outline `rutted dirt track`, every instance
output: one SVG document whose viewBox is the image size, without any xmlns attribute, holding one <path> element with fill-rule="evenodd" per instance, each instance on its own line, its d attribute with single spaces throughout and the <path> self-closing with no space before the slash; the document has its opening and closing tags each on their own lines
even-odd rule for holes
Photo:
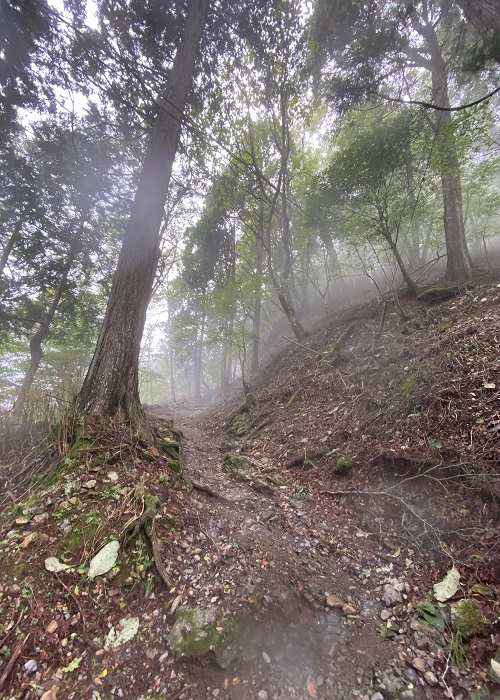
<svg viewBox="0 0 500 700">
<path fill-rule="evenodd" d="M 326 496 L 315 500 L 292 479 L 283 484 L 272 457 L 257 450 L 249 453 L 247 469 L 230 473 L 223 469 L 225 442 L 221 451 L 216 429 L 210 429 L 211 415 L 186 418 L 179 415 L 176 422 L 184 430 L 183 456 L 188 477 L 197 485 L 192 497 L 199 529 L 192 548 L 198 561 L 185 569 L 186 589 L 202 581 L 206 607 L 217 607 L 221 612 L 220 629 L 235 624 L 234 641 L 215 660 L 191 661 L 186 664 L 186 678 L 192 686 L 186 697 L 256 698 L 260 699 L 382 697 L 425 698 L 442 697 L 447 686 L 446 678 L 438 685 L 438 667 L 445 662 L 435 641 L 424 636 L 417 623 L 412 631 L 406 605 L 418 590 L 420 553 L 394 532 L 376 538 L 353 526 L 349 509 L 342 517 Z M 397 640 L 381 638 L 380 627 L 392 624 L 399 633 Z M 414 645 L 419 633 L 425 652 Z M 206 559 L 212 562 L 213 574 L 208 575 Z"/>
</svg>

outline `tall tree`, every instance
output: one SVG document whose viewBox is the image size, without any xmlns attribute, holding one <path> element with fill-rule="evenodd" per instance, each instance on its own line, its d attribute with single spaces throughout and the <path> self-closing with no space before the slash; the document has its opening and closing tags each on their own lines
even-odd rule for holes
<svg viewBox="0 0 500 700">
<path fill-rule="evenodd" d="M 451 114 L 448 110 L 450 106 L 450 76 L 462 47 L 464 30 L 457 12 L 450 4 L 439 0 L 425 0 L 402 7 L 397 3 L 380 1 L 368 4 L 355 2 L 346 7 L 337 2 L 330 4 L 319 1 L 316 18 L 317 34 L 327 55 L 334 55 L 338 62 L 330 82 L 331 97 L 339 99 L 344 108 L 397 86 L 402 86 L 396 98 L 401 97 L 414 69 L 427 72 L 431 80 L 431 102 L 445 109 L 434 112 L 429 118 L 434 122 L 435 150 L 440 152 L 438 158 L 444 209 L 444 228 L 447 250 L 447 278 L 452 279 L 468 278 L 471 274 L 471 262 L 465 238 L 460 176 L 460 165 Z M 339 27 L 332 42 L 328 37 L 328 28 L 333 26 L 334 21 L 338 21 Z M 351 37 L 348 33 L 349 23 L 352 27 Z M 348 44 L 349 51 L 342 51 Z"/>
<path fill-rule="evenodd" d="M 138 366 L 141 340 L 158 257 L 159 233 L 174 160 L 181 131 L 181 124 L 209 5 L 209 0 L 191 0 L 181 40 L 175 56 L 164 96 L 159 101 L 159 110 L 151 132 L 139 182 L 120 254 L 104 322 L 92 362 L 76 402 L 76 412 L 95 413 L 128 420 L 147 434 L 138 388 Z"/>
</svg>

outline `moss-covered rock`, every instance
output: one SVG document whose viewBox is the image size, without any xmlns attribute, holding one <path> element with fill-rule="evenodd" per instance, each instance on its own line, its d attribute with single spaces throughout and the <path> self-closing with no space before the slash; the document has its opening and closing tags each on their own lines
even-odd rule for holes
<svg viewBox="0 0 500 700">
<path fill-rule="evenodd" d="M 348 476 L 352 472 L 353 466 L 352 460 L 344 456 L 340 456 L 336 461 L 332 469 L 333 474 L 340 476 Z"/>
<path fill-rule="evenodd" d="M 219 620 L 219 612 L 213 608 L 205 609 L 184 607 L 177 610 L 176 621 L 170 632 L 167 640 L 170 647 L 176 655 L 188 657 L 202 657 L 217 650 L 222 642 L 222 637 L 217 628 Z"/>
<path fill-rule="evenodd" d="M 249 461 L 246 457 L 239 455 L 235 453 L 230 453 L 224 457 L 222 467 L 225 472 L 231 473 L 245 471 L 250 467 Z"/>
<path fill-rule="evenodd" d="M 474 636 L 486 636 L 489 631 L 489 624 L 480 606 L 476 601 L 467 598 L 456 602 L 451 605 L 451 618 L 452 628 L 455 632 L 459 632 L 464 640 Z"/>
</svg>

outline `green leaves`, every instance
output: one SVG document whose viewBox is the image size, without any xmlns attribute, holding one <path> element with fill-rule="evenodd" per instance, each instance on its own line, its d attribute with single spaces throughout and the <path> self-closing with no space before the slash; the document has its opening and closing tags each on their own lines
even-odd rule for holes
<svg viewBox="0 0 500 700">
<path fill-rule="evenodd" d="M 443 633 L 445 628 L 445 619 L 442 610 L 425 599 L 416 604 L 415 608 L 421 615 L 425 621 Z"/>
</svg>

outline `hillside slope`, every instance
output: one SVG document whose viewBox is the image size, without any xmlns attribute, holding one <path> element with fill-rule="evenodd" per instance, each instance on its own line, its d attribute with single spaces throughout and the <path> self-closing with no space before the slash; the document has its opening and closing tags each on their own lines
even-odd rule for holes
<svg viewBox="0 0 500 700">
<path fill-rule="evenodd" d="M 123 698 L 140 700 L 222 698 L 271 700 L 360 698 L 364 699 L 496 698 L 495 663 L 499 663 L 499 554 L 498 521 L 500 417 L 500 283 L 489 280 L 436 305 L 402 301 L 399 305 L 370 303 L 337 313 L 299 345 L 292 342 L 251 381 L 251 394 L 208 407 L 155 407 L 149 410 L 158 441 L 154 447 L 137 443 L 124 426 L 111 429 L 94 418 L 72 428 L 78 439 L 63 456 L 42 451 L 22 467 L 14 462 L 2 470 L 7 484 L 26 494 L 14 508 L 3 506 L 0 583 L 0 693 L 13 698 Z M 98 555 L 109 542 L 114 553 L 108 570 Z M 445 601 L 440 608 L 432 588 L 444 579 Z M 30 472 L 37 484 L 22 481 Z"/>
</svg>

